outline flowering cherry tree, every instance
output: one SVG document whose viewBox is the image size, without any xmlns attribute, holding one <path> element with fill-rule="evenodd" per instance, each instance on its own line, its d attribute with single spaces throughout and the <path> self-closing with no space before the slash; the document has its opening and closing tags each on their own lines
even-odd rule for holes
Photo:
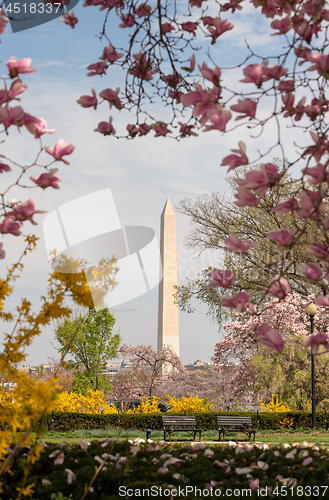
<svg viewBox="0 0 329 500">
<path fill-rule="evenodd" d="M 156 352 L 151 345 L 147 345 L 141 344 L 135 347 L 124 344 L 118 349 L 118 353 L 123 357 L 125 362 L 130 362 L 133 366 L 133 373 L 135 376 L 135 383 L 130 385 L 135 385 L 135 391 L 145 396 L 152 397 L 162 384 L 172 377 L 175 373 L 175 378 L 184 373 L 185 369 L 179 357 L 173 352 L 169 346 L 165 346 Z"/>
<path fill-rule="evenodd" d="M 271 375 L 268 370 L 265 378 L 263 367 L 257 365 L 257 359 L 261 360 L 262 365 L 266 364 L 263 354 L 272 354 L 269 359 L 275 361 L 277 352 L 282 353 L 282 358 L 287 357 L 285 367 L 289 373 L 289 362 L 287 361 L 292 354 L 290 348 L 299 348 L 304 342 L 306 347 L 312 345 L 314 354 L 319 354 L 319 346 L 323 344 L 320 350 L 322 354 L 328 352 L 329 346 L 322 337 L 322 332 L 327 330 L 329 325 L 329 312 L 325 307 L 319 309 L 319 315 L 314 328 L 314 335 L 309 337 L 310 323 L 306 310 L 306 305 L 314 300 L 314 295 L 303 298 L 298 295 L 289 293 L 284 300 L 275 298 L 266 303 L 259 315 L 255 315 L 248 309 L 241 314 L 233 313 L 233 320 L 226 323 L 224 327 L 228 334 L 224 339 L 215 345 L 214 363 L 219 367 L 237 367 L 235 375 L 236 381 L 232 383 L 232 392 L 240 394 L 249 392 L 256 393 L 258 398 L 263 391 L 263 397 L 269 398 L 273 391 L 283 391 L 281 376 L 274 374 L 275 364 L 271 363 Z M 299 367 L 288 382 L 293 387 L 295 382 L 298 387 L 298 372 L 302 369 Z M 257 366 L 256 373 L 261 373 L 262 387 L 257 383 L 255 373 L 256 364 Z M 309 377 L 309 361 L 305 358 L 307 365 L 307 373 Z M 323 363 L 328 363 L 327 356 Z M 306 384 L 309 391 L 311 384 Z M 286 342 L 286 348 L 284 352 L 284 342 Z M 278 367 L 281 374 L 282 367 Z M 303 357 L 301 364 L 305 363 Z"/>
</svg>

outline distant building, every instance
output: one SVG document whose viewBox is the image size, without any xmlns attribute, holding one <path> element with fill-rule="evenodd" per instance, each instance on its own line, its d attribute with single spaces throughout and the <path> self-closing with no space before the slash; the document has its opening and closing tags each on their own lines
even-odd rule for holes
<svg viewBox="0 0 329 500">
<path fill-rule="evenodd" d="M 186 369 L 188 372 L 193 371 L 201 371 L 206 369 L 210 367 L 213 363 L 197 360 L 192 364 L 190 364 L 184 365 Z"/>
<path fill-rule="evenodd" d="M 105 369 L 104 369 L 102 373 L 110 377 L 114 377 L 115 375 L 119 373 L 123 373 L 133 369 L 134 365 L 133 363 L 129 362 L 119 362 L 115 363 L 111 362 L 108 362 Z"/>
</svg>

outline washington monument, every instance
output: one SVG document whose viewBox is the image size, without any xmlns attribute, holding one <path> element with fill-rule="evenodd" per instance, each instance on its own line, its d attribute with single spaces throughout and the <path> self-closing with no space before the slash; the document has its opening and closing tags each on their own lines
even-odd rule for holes
<svg viewBox="0 0 329 500">
<path fill-rule="evenodd" d="M 177 286 L 177 256 L 176 233 L 176 222 L 175 213 L 168 197 L 161 216 L 160 243 L 160 250 L 163 274 L 163 278 L 159 285 L 158 320 L 158 332 L 157 349 L 159 350 L 165 345 L 170 346 L 175 354 L 179 355 L 179 332 L 178 305 L 174 303 L 174 298 L 173 296 L 176 291 L 173 286 Z"/>
</svg>

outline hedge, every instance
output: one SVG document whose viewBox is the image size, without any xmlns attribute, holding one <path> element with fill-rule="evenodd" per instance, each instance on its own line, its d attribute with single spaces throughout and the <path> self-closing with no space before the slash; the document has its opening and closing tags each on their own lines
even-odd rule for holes
<svg viewBox="0 0 329 500">
<path fill-rule="evenodd" d="M 162 414 L 157 413 L 151 414 L 108 414 L 110 415 L 60 412 L 56 411 L 47 417 L 46 424 L 47 430 L 52 430 L 62 432 L 71 431 L 81 429 L 105 429 L 110 426 L 142 430 L 149 428 L 153 430 L 162 430 Z M 312 429 L 312 412 L 292 411 L 287 412 L 250 412 L 211 412 L 203 413 L 192 412 L 196 416 L 197 426 L 205 430 L 212 430 L 217 429 L 216 418 L 217 415 L 223 415 L 227 416 L 231 415 L 240 416 L 247 415 L 252 418 L 253 426 L 261 430 L 279 430 L 283 427 L 279 423 L 286 417 L 294 419 L 293 429 L 299 428 Z M 326 421 L 326 415 L 324 411 L 318 411 L 316 414 L 316 427 L 327 428 Z M 169 413 L 172 415 L 183 415 L 187 413 Z"/>
</svg>

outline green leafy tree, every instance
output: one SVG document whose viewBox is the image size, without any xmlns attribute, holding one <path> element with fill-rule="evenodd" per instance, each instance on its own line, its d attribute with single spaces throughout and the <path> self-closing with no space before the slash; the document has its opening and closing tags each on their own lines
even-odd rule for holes
<svg viewBox="0 0 329 500">
<path fill-rule="evenodd" d="M 279 216 L 273 211 L 274 207 L 288 198 L 296 196 L 302 187 L 301 181 L 295 179 L 286 172 L 280 180 L 260 201 L 257 207 L 236 205 L 229 197 L 219 193 L 199 196 L 196 200 L 185 198 L 179 204 L 178 211 L 190 217 L 193 228 L 185 241 L 188 248 L 200 254 L 209 251 L 222 258 L 222 263 L 216 266 L 231 270 L 236 277 L 234 285 L 230 287 L 230 296 L 244 290 L 250 294 L 252 302 L 262 306 L 267 299 L 261 288 L 267 286 L 277 272 L 287 279 L 293 292 L 305 297 L 311 294 L 320 295 L 329 293 L 328 287 L 325 283 L 308 280 L 298 269 L 299 264 L 305 262 L 316 263 L 320 261 L 308 249 L 314 242 L 325 243 L 317 227 L 308 220 L 297 219 L 291 212 Z M 205 288 L 209 280 L 208 275 L 213 267 L 208 267 L 200 272 L 195 279 L 187 279 L 186 284 L 177 288 L 177 300 L 181 309 L 188 312 L 194 312 L 192 299 L 207 304 L 208 310 L 207 314 L 214 318 L 220 325 L 231 317 L 231 311 L 221 305 L 221 298 L 229 293 L 227 289 L 219 287 L 209 289 Z M 296 228 L 300 231 L 299 238 L 293 248 L 283 248 L 267 238 L 268 232 L 283 229 L 290 231 Z M 230 237 L 230 233 L 234 233 L 241 239 L 260 243 L 257 248 L 250 249 L 241 259 L 241 255 L 225 252 L 225 240 Z M 239 183 L 246 173 L 257 169 L 257 166 L 249 167 L 242 166 L 234 171 L 234 175 L 226 178 L 232 189 L 232 195 L 236 194 Z"/>
<path fill-rule="evenodd" d="M 265 354 L 263 348 L 258 352 L 247 365 L 247 369 L 254 378 L 254 382 L 252 388 L 253 394 L 262 394 L 265 401 L 269 401 L 272 394 L 278 394 L 281 400 L 288 403 L 291 409 L 310 409 L 311 397 L 311 364 L 309 352 L 304 348 L 304 344 L 307 337 L 302 335 L 292 342 L 287 343 L 282 353 L 273 352 L 270 356 Z M 329 388 L 328 384 L 329 368 L 329 353 L 325 352 L 321 347 L 315 363 L 315 394 L 317 407 L 329 408 Z"/>
<path fill-rule="evenodd" d="M 77 373 L 74 380 L 73 389 L 77 392 L 84 392 L 89 388 L 96 390 L 103 389 L 107 392 L 109 388 L 106 377 L 102 376 L 102 372 L 106 366 L 106 362 L 110 359 L 117 357 L 117 350 L 121 341 L 121 337 L 119 333 L 113 334 L 113 328 L 116 320 L 107 308 L 95 309 L 97 308 L 91 308 L 88 313 L 82 312 L 78 312 L 72 317 L 58 323 L 55 332 L 55 338 L 59 345 L 58 352 L 72 356 L 72 362 L 76 368 L 83 368 L 86 370 L 82 373 Z"/>
</svg>

